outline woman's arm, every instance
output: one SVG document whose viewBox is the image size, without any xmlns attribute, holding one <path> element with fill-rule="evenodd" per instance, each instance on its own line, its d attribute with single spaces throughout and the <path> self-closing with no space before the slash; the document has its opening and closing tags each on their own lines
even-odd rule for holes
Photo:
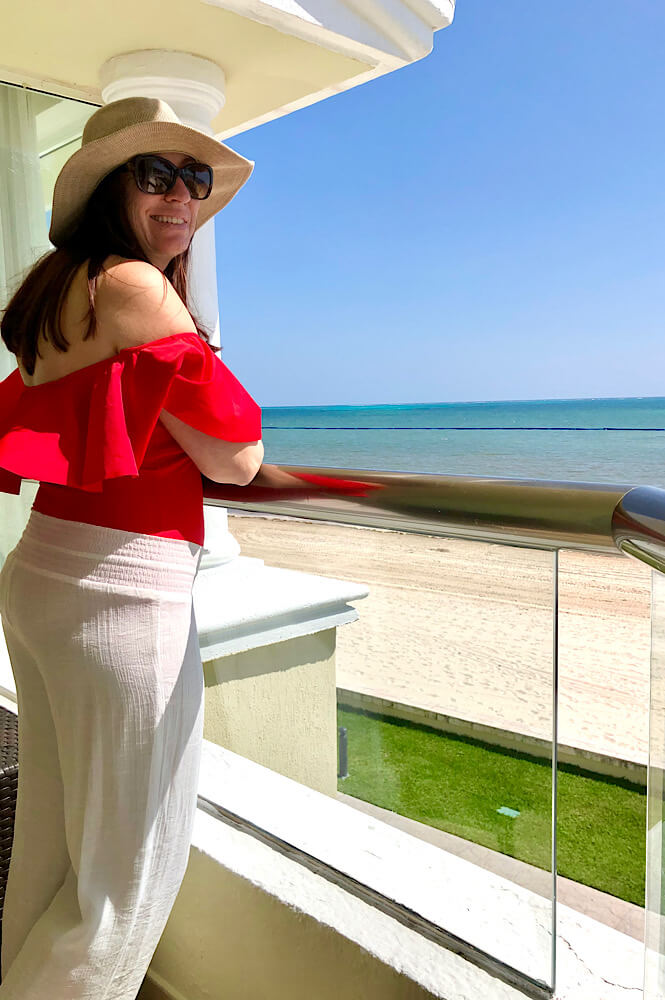
<svg viewBox="0 0 665 1000">
<path fill-rule="evenodd" d="M 262 441 L 248 442 L 229 442 L 213 437 L 195 429 L 163 409 L 160 415 L 160 420 L 172 436 L 197 466 L 203 475 L 215 482 L 245 486 L 254 478 L 263 461 L 264 449 Z"/>
</svg>

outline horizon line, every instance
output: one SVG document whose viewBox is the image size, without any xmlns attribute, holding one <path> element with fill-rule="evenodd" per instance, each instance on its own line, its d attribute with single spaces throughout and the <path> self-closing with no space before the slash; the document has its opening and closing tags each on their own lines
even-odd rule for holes
<svg viewBox="0 0 665 1000">
<path fill-rule="evenodd" d="M 499 403 L 538 403 L 561 402 L 594 402 L 604 400 L 620 401 L 631 400 L 665 400 L 665 396 L 593 396 L 589 397 L 549 397 L 517 398 L 486 400 L 459 400 L 437 401 L 415 403 L 411 402 L 403 403 L 363 403 L 329 404 L 325 403 L 313 404 L 267 404 L 262 406 L 262 410 L 275 409 L 363 409 L 399 407 L 406 408 L 451 406 L 466 405 L 493 405 Z"/>
</svg>

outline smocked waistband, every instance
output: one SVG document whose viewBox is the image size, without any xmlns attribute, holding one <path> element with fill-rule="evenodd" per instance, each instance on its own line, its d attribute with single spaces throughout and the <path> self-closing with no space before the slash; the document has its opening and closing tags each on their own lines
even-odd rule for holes
<svg viewBox="0 0 665 1000">
<path fill-rule="evenodd" d="M 102 583 L 115 583 L 169 592 L 187 591 L 193 583 L 201 555 L 201 546 L 185 540 L 143 534 L 57 518 L 32 510 L 24 531 L 13 553 L 15 558 L 41 572 Z"/>
</svg>

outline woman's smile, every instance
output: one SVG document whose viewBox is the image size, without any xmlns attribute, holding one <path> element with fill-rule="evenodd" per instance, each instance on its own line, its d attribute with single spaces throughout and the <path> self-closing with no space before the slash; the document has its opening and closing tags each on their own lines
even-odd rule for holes
<svg viewBox="0 0 665 1000">
<path fill-rule="evenodd" d="M 169 216 L 163 215 L 154 215 L 150 217 L 154 219 L 158 222 L 173 225 L 182 225 L 186 224 L 186 219 L 182 217 Z"/>
</svg>

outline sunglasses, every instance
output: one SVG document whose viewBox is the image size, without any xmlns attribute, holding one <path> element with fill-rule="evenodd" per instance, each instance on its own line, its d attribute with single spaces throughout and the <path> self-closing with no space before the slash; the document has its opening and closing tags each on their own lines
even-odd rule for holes
<svg viewBox="0 0 665 1000">
<path fill-rule="evenodd" d="M 138 189 L 144 193 L 162 195 L 170 191 L 176 184 L 178 177 L 181 177 L 192 198 L 198 200 L 204 200 L 210 195 L 213 183 L 213 170 L 209 165 L 197 162 L 189 163 L 182 167 L 177 167 L 165 158 L 155 154 L 137 155 L 123 167 L 132 173 Z"/>
</svg>

